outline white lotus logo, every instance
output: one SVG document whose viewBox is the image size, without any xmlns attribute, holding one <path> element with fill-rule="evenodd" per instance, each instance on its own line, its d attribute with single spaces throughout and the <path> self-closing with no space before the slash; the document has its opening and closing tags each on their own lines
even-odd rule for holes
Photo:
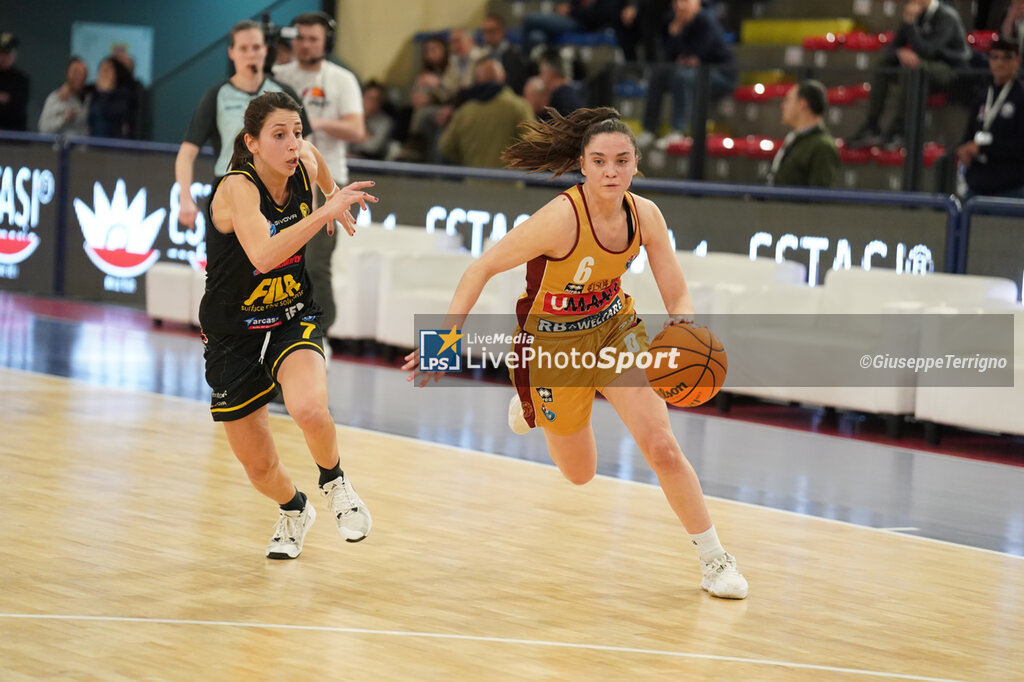
<svg viewBox="0 0 1024 682">
<path fill-rule="evenodd" d="M 102 185 L 97 181 L 94 185 L 93 208 L 80 199 L 75 199 L 74 206 L 85 240 L 84 249 L 91 261 L 102 271 L 112 276 L 128 278 L 137 277 L 149 269 L 160 257 L 159 251 L 151 248 L 162 226 L 166 210 L 162 208 L 146 216 L 146 189 L 140 189 L 129 205 L 125 182 L 119 178 L 116 184 L 112 199 L 108 200 Z"/>
</svg>

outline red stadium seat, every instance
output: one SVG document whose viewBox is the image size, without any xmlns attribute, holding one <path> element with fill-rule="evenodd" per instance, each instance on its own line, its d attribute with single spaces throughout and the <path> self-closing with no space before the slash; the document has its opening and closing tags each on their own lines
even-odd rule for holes
<svg viewBox="0 0 1024 682">
<path fill-rule="evenodd" d="M 853 51 L 860 51 L 871 52 L 880 50 L 889 40 L 882 34 L 869 34 L 859 31 L 854 31 L 847 35 L 844 45 L 845 49 Z"/>
<path fill-rule="evenodd" d="M 860 149 L 851 149 L 845 146 L 845 142 L 841 139 L 837 139 L 836 144 L 839 154 L 840 162 L 846 164 L 863 164 L 868 163 L 871 159 L 871 150 L 866 148 Z"/>
<path fill-rule="evenodd" d="M 999 38 L 999 32 L 988 30 L 981 30 L 979 31 L 972 31 L 967 34 L 966 38 L 970 46 L 976 50 L 983 52 L 989 52 L 993 42 Z"/>
<path fill-rule="evenodd" d="M 691 152 L 693 144 L 693 141 L 691 137 L 684 137 L 683 139 L 669 145 L 666 149 L 666 154 L 676 156 L 688 156 Z"/>
<path fill-rule="evenodd" d="M 743 153 L 746 149 L 747 145 L 745 139 L 734 138 L 718 134 L 707 135 L 706 144 L 706 148 L 708 156 L 721 157 L 734 157 Z"/>
<path fill-rule="evenodd" d="M 926 167 L 930 167 L 936 163 L 947 152 L 943 145 L 933 142 L 929 142 L 924 144 L 922 152 L 923 165 Z"/>
<path fill-rule="evenodd" d="M 807 50 L 818 51 L 833 51 L 838 49 L 842 44 L 844 37 L 840 34 L 830 33 L 819 36 L 807 36 L 802 42 L 802 47 Z"/>
<path fill-rule="evenodd" d="M 877 147 L 873 147 L 870 151 L 872 158 L 877 165 L 888 166 L 894 166 L 903 165 L 906 154 L 906 149 L 888 150 Z"/>
<path fill-rule="evenodd" d="M 827 89 L 827 101 L 829 105 L 838 106 L 844 106 L 852 104 L 856 99 L 853 93 L 845 86 L 838 86 Z"/>
<path fill-rule="evenodd" d="M 767 89 L 765 85 L 761 83 L 756 84 L 740 86 L 735 89 L 733 93 L 733 97 L 736 101 L 747 102 L 762 102 L 767 101 L 771 98 L 767 94 Z"/>
<path fill-rule="evenodd" d="M 871 87 L 869 82 L 863 82 L 862 83 L 846 86 L 848 91 L 858 100 L 868 99 Z"/>
<path fill-rule="evenodd" d="M 781 146 L 783 141 L 756 135 L 748 135 L 745 140 L 745 145 L 744 153 L 749 158 L 763 160 L 772 160 Z"/>
</svg>

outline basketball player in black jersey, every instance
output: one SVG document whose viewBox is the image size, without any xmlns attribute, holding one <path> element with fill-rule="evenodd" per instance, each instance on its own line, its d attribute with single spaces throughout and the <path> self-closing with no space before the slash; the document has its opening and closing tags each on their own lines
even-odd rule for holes
<svg viewBox="0 0 1024 682">
<path fill-rule="evenodd" d="M 266 553 L 270 559 L 294 559 L 301 553 L 304 536 L 315 519 L 315 508 L 295 486 L 279 458 L 270 429 L 267 405 L 281 389 L 286 407 L 303 434 L 320 472 L 320 489 L 337 521 L 340 534 L 349 542 L 361 541 L 371 531 L 371 515 L 341 470 L 336 430 L 327 405 L 324 339 L 304 262 L 306 243 L 321 229 L 332 230 L 336 219 L 351 236 L 355 222 L 348 208 L 378 200 L 362 190 L 374 185 L 371 181 L 354 182 L 339 190 L 318 150 L 303 139 L 298 103 L 286 93 L 268 92 L 253 99 L 246 109 L 243 129 L 235 140 L 229 171 L 216 187 L 211 198 L 206 291 L 199 311 L 205 348 L 206 378 L 212 389 L 211 410 L 214 420 L 223 422 L 230 445 L 255 488 L 281 505 L 279 519 Z M 324 206 L 312 211 L 314 181 L 328 198 Z"/>
</svg>

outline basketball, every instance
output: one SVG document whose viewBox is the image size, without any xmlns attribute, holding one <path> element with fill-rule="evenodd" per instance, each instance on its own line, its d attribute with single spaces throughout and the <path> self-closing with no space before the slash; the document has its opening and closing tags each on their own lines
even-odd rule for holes
<svg viewBox="0 0 1024 682">
<path fill-rule="evenodd" d="M 644 369 L 652 389 L 669 404 L 684 407 L 695 407 L 707 402 L 716 395 L 721 388 L 727 374 L 728 364 L 727 354 L 720 340 L 707 327 L 694 327 L 683 325 L 674 325 L 663 330 L 652 340 L 649 349 L 653 361 Z"/>
</svg>

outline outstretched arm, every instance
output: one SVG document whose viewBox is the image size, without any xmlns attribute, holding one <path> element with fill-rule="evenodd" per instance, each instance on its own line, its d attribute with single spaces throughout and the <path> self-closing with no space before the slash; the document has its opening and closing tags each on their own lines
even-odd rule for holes
<svg viewBox="0 0 1024 682">
<path fill-rule="evenodd" d="M 547 204 L 530 218 L 513 229 L 495 245 L 469 266 L 463 274 L 453 295 L 443 327 L 462 327 L 465 320 L 489 280 L 497 274 L 509 270 L 540 256 L 563 257 L 572 249 L 576 239 L 576 228 L 575 215 L 567 197 L 559 196 Z M 407 380 L 412 381 L 418 377 L 418 349 L 406 356 L 403 370 L 413 370 Z M 423 385 L 431 378 L 428 374 L 419 385 Z M 441 373 L 433 373 L 435 381 L 439 380 Z"/>
</svg>

